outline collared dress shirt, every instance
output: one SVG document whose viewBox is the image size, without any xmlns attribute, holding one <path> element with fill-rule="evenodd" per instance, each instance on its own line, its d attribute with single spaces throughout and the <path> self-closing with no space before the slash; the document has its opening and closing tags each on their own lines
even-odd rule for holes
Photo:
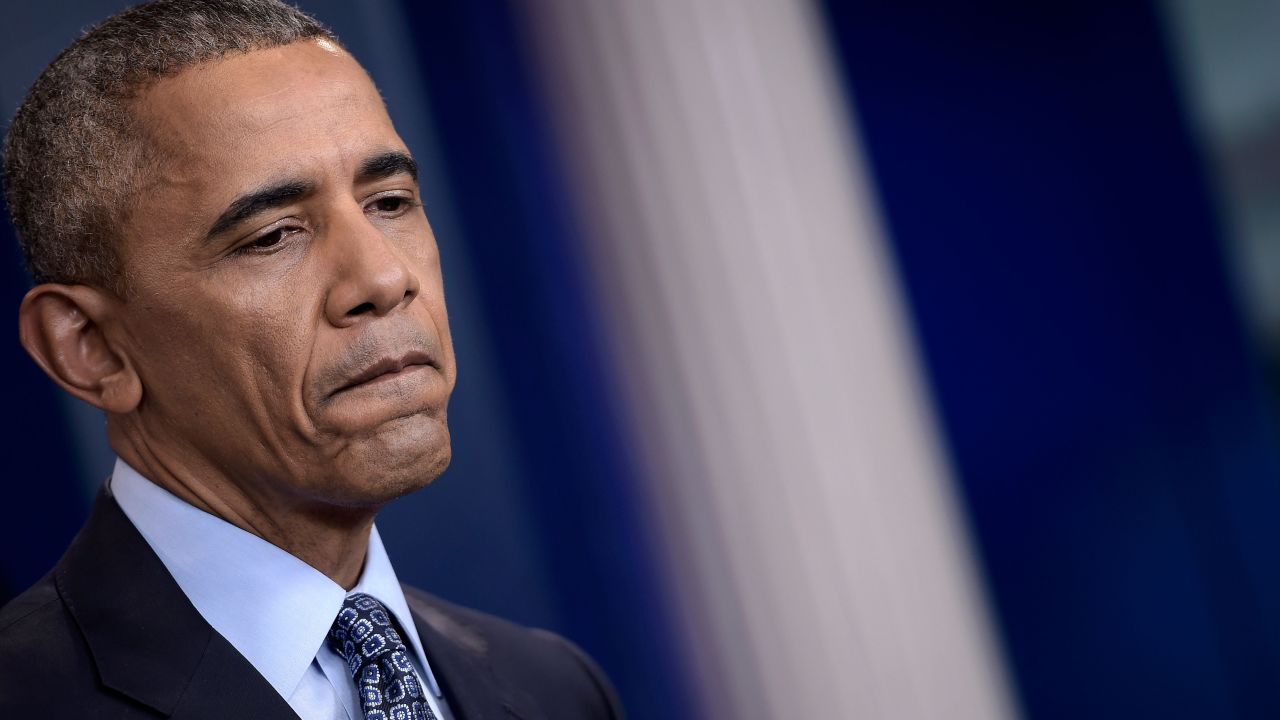
<svg viewBox="0 0 1280 720">
<path fill-rule="evenodd" d="M 303 720 L 363 720 L 357 690 L 343 660 L 327 646 L 326 638 L 348 592 L 310 565 L 255 535 L 192 506 L 145 478 L 122 460 L 117 460 L 110 483 L 115 499 L 204 619 L 247 659 Z M 429 703 L 440 720 L 453 719 L 429 664 L 402 590 L 375 526 L 371 531 L 363 571 L 351 593 L 362 592 L 377 598 L 395 616 L 424 685 Z"/>
</svg>

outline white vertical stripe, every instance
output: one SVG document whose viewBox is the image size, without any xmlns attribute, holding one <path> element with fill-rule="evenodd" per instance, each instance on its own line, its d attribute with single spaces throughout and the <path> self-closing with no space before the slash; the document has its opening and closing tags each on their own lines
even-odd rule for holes
<svg viewBox="0 0 1280 720">
<path fill-rule="evenodd" d="M 589 253 L 645 466 L 654 516 L 708 717 L 1005 718 L 1013 714 L 959 517 L 924 404 L 898 298 L 826 43 L 806 3 L 775 0 L 657 0 L 642 3 L 550 0 L 525 5 L 589 236 Z"/>
</svg>

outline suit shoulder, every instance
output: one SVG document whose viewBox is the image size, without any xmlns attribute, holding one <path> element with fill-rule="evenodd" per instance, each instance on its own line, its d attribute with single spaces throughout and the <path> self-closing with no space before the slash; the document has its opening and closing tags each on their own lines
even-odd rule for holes
<svg viewBox="0 0 1280 720">
<path fill-rule="evenodd" d="M 576 717 L 621 720 L 624 715 L 611 683 L 596 663 L 581 649 L 566 638 L 546 630 L 526 627 L 487 613 L 457 605 L 415 588 L 405 586 L 406 594 L 432 627 L 458 644 L 484 657 L 494 672 L 510 685 L 535 698 L 551 717 Z"/>
<path fill-rule="evenodd" d="M 0 664 L 6 664 L 15 657 L 21 657 L 27 662 L 39 662 L 46 658 L 52 661 L 67 662 L 74 655 L 87 655 L 87 648 L 56 587 L 51 573 L 0 609 Z"/>
<path fill-rule="evenodd" d="M 51 573 L 0 609 L 0 715 L 8 717 L 7 711 L 25 707 L 23 703 L 35 696 L 43 696 L 46 691 L 50 692 L 42 708 L 70 696 L 83 697 L 85 693 L 96 693 L 97 679 L 89 651 L 78 629 L 62 601 Z"/>
<path fill-rule="evenodd" d="M 22 593 L 13 598 L 0 609 L 0 637 L 4 637 L 12 630 L 13 626 L 18 625 L 34 613 L 38 613 L 47 606 L 59 602 L 58 597 L 52 581 L 52 574 L 46 576 Z"/>
<path fill-rule="evenodd" d="M 0 652 L 30 639 L 37 639 L 59 629 L 70 629 L 70 620 L 66 614 L 53 580 L 53 574 L 49 573 L 35 584 L 0 608 Z"/>
</svg>

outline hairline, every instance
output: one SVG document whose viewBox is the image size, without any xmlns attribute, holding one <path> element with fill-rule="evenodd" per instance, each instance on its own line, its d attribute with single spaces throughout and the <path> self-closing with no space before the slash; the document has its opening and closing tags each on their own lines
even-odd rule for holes
<svg viewBox="0 0 1280 720">
<path fill-rule="evenodd" d="M 36 79 L 12 119 L 4 139 L 5 197 L 29 272 L 36 283 L 84 284 L 126 295 L 130 286 L 124 261 L 130 222 L 143 197 L 144 178 L 163 161 L 163 152 L 140 104 L 159 83 L 207 65 L 256 52 L 310 41 L 349 55 L 332 31 L 301 10 L 276 0 L 160 0 L 123 10 L 98 23 L 60 51 Z"/>
</svg>

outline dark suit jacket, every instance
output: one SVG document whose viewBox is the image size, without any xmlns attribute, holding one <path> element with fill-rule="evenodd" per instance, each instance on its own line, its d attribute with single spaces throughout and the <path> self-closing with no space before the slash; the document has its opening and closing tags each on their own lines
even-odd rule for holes
<svg viewBox="0 0 1280 720">
<path fill-rule="evenodd" d="M 100 493 L 88 521 L 52 572 L 0 611 L 0 718 L 77 718 L 274 719 L 297 718 L 287 703 L 243 657 L 203 619 L 107 491 Z M 517 718 L 525 720 L 622 719 L 622 713 L 606 678 L 587 656 L 570 643 L 551 633 L 523 628 L 482 613 L 458 607 L 406 585 L 406 597 L 429 661 L 458 720 Z"/>
</svg>

